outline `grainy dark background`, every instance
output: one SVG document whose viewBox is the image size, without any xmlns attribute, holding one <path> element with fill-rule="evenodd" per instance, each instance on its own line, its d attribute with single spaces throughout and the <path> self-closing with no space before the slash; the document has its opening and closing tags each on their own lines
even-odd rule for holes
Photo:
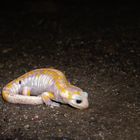
<svg viewBox="0 0 140 140">
<path fill-rule="evenodd" d="M 60 108 L 53 108 L 43 105 L 38 106 L 20 105 L 16 105 L 4 102 L 0 97 L 0 139 L 11 140 L 25 139 L 52 140 L 119 140 L 138 140 L 140 136 L 140 18 L 139 14 L 140 12 L 138 4 L 131 1 L 131 3 L 116 2 L 108 3 L 107 2 L 102 3 L 95 1 L 92 3 L 88 1 L 72 0 L 65 1 L 65 0 L 60 1 L 56 0 L 32 1 L 6 1 L 0 4 L 0 85 L 1 91 L 5 84 L 28 71 L 36 68 L 49 67 L 54 67 L 64 72 L 69 80 L 74 84 L 80 87 L 89 93 L 89 99 L 90 107 L 86 110 L 79 110 L 71 108 L 63 104 Z"/>
</svg>

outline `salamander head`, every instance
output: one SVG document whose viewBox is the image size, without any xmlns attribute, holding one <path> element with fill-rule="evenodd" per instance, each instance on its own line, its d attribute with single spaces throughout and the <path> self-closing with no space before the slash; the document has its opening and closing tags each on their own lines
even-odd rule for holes
<svg viewBox="0 0 140 140">
<path fill-rule="evenodd" d="M 65 103 L 67 103 L 73 107 L 80 109 L 84 109 L 88 108 L 89 105 L 88 100 L 88 96 L 87 92 L 82 91 L 80 88 L 73 86 L 72 86 L 64 91 L 66 92 L 64 93 L 63 94 L 63 98 Z"/>
<path fill-rule="evenodd" d="M 74 107 L 79 109 L 83 109 L 88 108 L 89 105 L 88 100 L 88 96 L 87 92 L 82 92 L 84 91 L 80 92 L 78 93 L 80 94 L 76 94 L 74 93 L 73 92 L 72 97 L 69 101 L 69 104 Z"/>
</svg>

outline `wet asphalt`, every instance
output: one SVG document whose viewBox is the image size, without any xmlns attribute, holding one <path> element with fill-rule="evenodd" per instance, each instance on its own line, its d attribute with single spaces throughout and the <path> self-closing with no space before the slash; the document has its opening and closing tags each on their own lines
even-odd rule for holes
<svg viewBox="0 0 140 140">
<path fill-rule="evenodd" d="M 37 68 L 52 67 L 60 70 L 64 72 L 70 82 L 75 85 L 80 87 L 85 91 L 89 93 L 89 108 L 85 110 L 78 110 L 66 105 L 61 105 L 61 107 L 50 108 L 50 107 L 43 105 L 32 106 L 28 105 L 18 105 L 7 103 L 0 97 L 0 140 L 23 140 L 27 139 L 42 140 L 138 140 L 140 136 L 140 23 L 139 8 L 134 4 L 111 4 L 113 5 L 95 3 L 93 4 L 85 2 L 67 2 L 49 1 L 31 2 L 13 3 L 6 5 L 1 5 L 0 17 L 0 89 L 2 89 L 6 83 L 29 71 Z"/>
</svg>

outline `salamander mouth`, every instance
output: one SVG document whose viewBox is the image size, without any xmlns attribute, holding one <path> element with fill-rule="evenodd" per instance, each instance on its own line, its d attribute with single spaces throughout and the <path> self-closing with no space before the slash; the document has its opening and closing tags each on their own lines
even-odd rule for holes
<svg viewBox="0 0 140 140">
<path fill-rule="evenodd" d="M 78 109 L 84 109 L 88 108 L 89 104 L 88 101 L 84 101 L 86 102 L 80 104 L 68 103 L 73 107 L 74 107 Z"/>
</svg>

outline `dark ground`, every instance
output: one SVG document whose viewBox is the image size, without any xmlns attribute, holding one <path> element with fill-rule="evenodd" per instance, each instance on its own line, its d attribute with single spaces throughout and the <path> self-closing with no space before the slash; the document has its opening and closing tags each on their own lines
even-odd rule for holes
<svg viewBox="0 0 140 140">
<path fill-rule="evenodd" d="M 140 137 L 140 55 L 140 24 L 139 7 L 133 4 L 112 4 L 112 7 L 107 4 L 94 4 L 83 2 L 82 3 L 66 2 L 59 3 L 60 1 L 27 2 L 21 3 L 21 0 L 18 5 L 14 5 L 12 2 L 8 5 L 1 5 L 0 18 L 0 88 L 2 89 L 5 84 L 28 71 L 36 68 L 47 67 L 53 67 L 63 71 L 72 83 L 82 88 L 89 93 L 89 99 L 90 107 L 86 110 L 79 110 L 63 105 L 59 108 L 53 108 L 43 105 L 36 106 L 24 105 L 16 105 L 4 102 L 0 97 L 0 139 L 16 140 L 20 139 L 57 140 L 104 140 L 138 140 Z"/>
</svg>

